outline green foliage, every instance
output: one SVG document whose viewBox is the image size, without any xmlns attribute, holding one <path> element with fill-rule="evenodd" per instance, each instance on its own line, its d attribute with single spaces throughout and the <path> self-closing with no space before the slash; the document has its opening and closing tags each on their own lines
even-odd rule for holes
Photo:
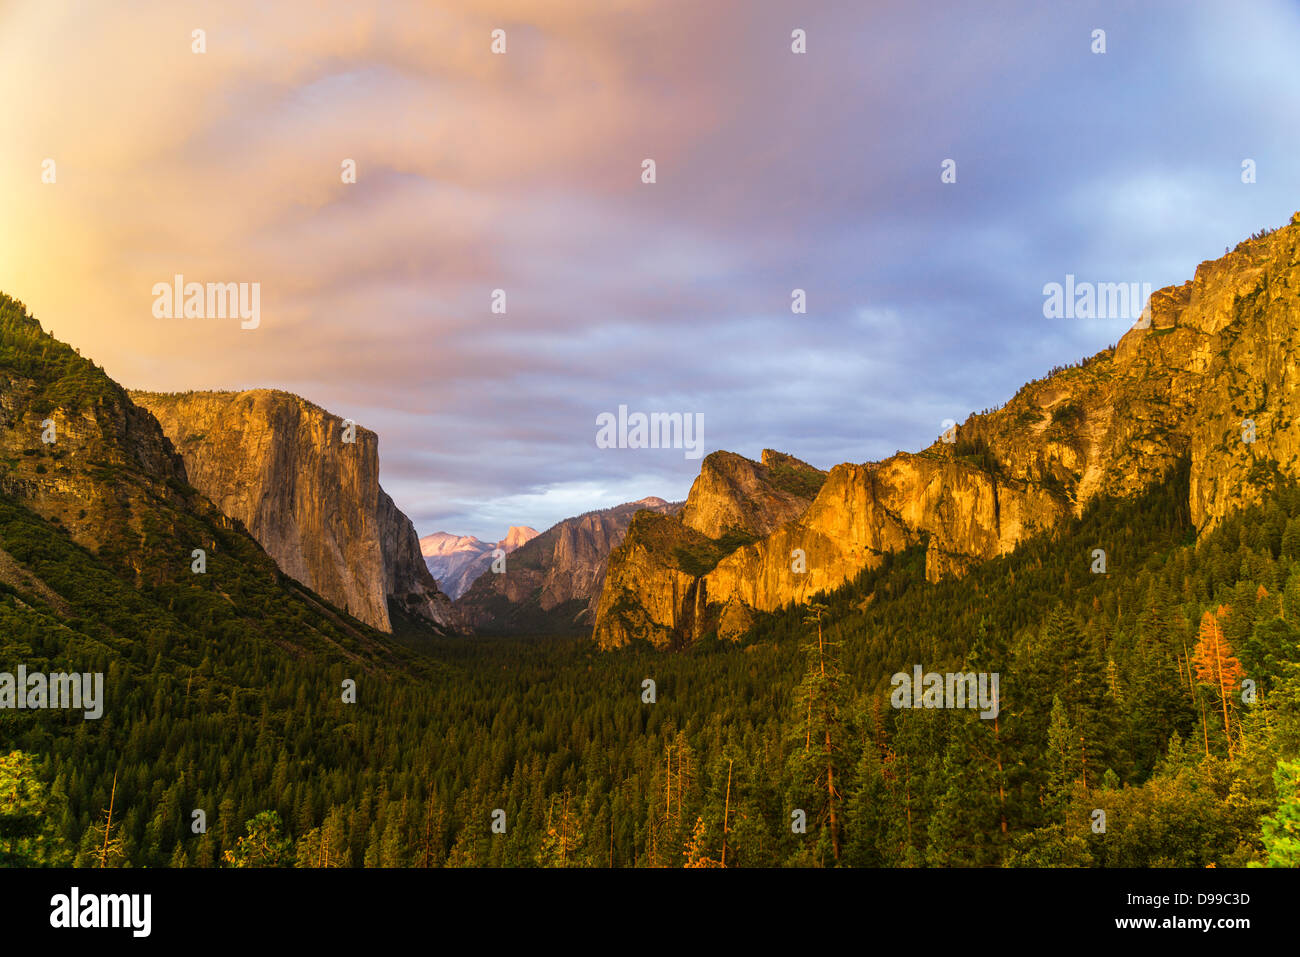
<svg viewBox="0 0 1300 957">
<path fill-rule="evenodd" d="M 1279 761 L 1274 772 L 1274 779 L 1278 801 L 1277 812 L 1263 819 L 1262 830 L 1264 844 L 1269 867 L 1300 868 L 1300 761 Z"/>
<path fill-rule="evenodd" d="M 1081 424 L 1085 417 L 1085 413 L 1082 407 L 1072 401 L 1065 401 L 1053 408 L 1051 415 L 1051 424 L 1067 430 Z"/>
<path fill-rule="evenodd" d="M 0 757 L 0 866 L 17 867 L 63 866 L 71 862 L 71 852 L 59 832 L 58 823 L 65 810 L 65 800 L 57 786 L 53 788 L 41 778 L 36 761 L 23 751 L 13 751 Z"/>
<path fill-rule="evenodd" d="M 44 811 L 51 847 L 85 843 L 80 861 L 93 867 L 114 773 L 119 774 L 113 821 L 129 863 L 139 866 L 296 863 L 300 866 L 621 866 L 720 862 L 726 811 L 727 866 L 833 865 L 866 866 L 1230 866 L 1286 856 L 1290 800 L 1277 763 L 1300 758 L 1300 685 L 1293 671 L 1300 562 L 1283 551 L 1286 530 L 1300 515 L 1300 493 L 1286 489 L 1191 545 L 1185 468 L 1137 500 L 1098 502 L 1081 517 L 956 580 L 926 582 L 924 545 L 896 554 L 808 608 L 765 615 L 740 645 L 708 641 L 670 655 L 641 647 L 600 654 L 587 637 L 451 639 L 380 657 L 341 630 L 321 632 L 352 652 L 331 657 L 328 641 L 307 654 L 283 640 L 325 627 L 318 608 L 289 607 L 291 627 L 208 605 L 203 588 L 131 588 L 110 568 L 13 502 L 0 502 L 0 544 L 69 604 L 62 612 L 34 591 L 0 586 L 0 634 L 5 656 L 34 668 L 106 670 L 108 709 L 100 726 L 63 713 L 0 713 L 6 746 L 41 755 L 68 798 Z M 1264 694 L 1262 710 L 1241 712 L 1239 750 L 1229 758 L 1222 729 L 1211 729 L 1209 757 L 1185 662 L 1203 609 L 1229 604 L 1226 632 Z M 995 721 L 967 712 L 893 709 L 888 678 L 918 662 L 929 671 L 997 671 L 1003 708 Z M 1099 542 L 1107 546 L 1109 575 L 1090 574 L 1088 555 Z M 341 704 L 338 683 L 349 675 L 358 679 L 358 704 Z M 208 808 L 208 833 L 190 832 L 188 809 Z M 790 810 L 807 811 L 808 834 L 792 833 Z M 657 681 L 657 704 L 639 700 L 645 675 Z M 506 834 L 490 832 L 493 808 L 507 812 Z M 1094 808 L 1108 813 L 1105 834 L 1090 829 Z"/>
<path fill-rule="evenodd" d="M 844 737 L 846 726 L 843 715 L 848 677 L 839 667 L 837 641 L 826 633 L 824 617 L 828 606 L 815 602 L 808 607 L 805 623 L 809 631 L 801 647 L 805 660 L 804 674 L 795 692 L 790 724 L 791 748 L 789 763 L 791 803 L 804 809 L 819 839 L 816 860 L 838 862 L 841 857 L 842 809 L 845 784 Z"/>
<path fill-rule="evenodd" d="M 673 546 L 673 554 L 677 567 L 682 571 L 696 577 L 704 575 L 715 568 L 720 560 L 739 548 L 757 541 L 759 537 L 741 528 L 729 528 L 719 538 L 713 539 L 695 533 L 685 538 L 684 543 Z"/>
<path fill-rule="evenodd" d="M 121 397 L 124 391 L 92 362 L 82 358 L 75 350 L 45 334 L 37 321 L 28 314 L 25 305 L 0 292 L 0 367 L 16 378 L 32 380 L 26 391 L 17 389 L 21 382 L 11 380 L 15 408 L 19 413 L 26 407 L 41 415 L 59 408 L 72 412 L 96 405 L 111 397 Z"/>
<path fill-rule="evenodd" d="M 956 458 L 992 475 L 998 475 L 1001 470 L 1001 465 L 992 449 L 984 438 L 978 436 L 972 439 L 959 438 L 953 445 L 953 453 Z"/>
<path fill-rule="evenodd" d="M 284 867 L 291 863 L 294 855 L 292 841 L 283 834 L 283 825 L 277 812 L 264 810 L 246 823 L 246 834 L 237 841 L 235 847 L 224 854 L 224 861 L 231 867 Z"/>
<path fill-rule="evenodd" d="M 786 462 L 780 462 L 767 468 L 767 479 L 774 487 L 802 498 L 814 499 L 827 479 L 827 474 L 811 467 L 799 467 Z"/>
</svg>

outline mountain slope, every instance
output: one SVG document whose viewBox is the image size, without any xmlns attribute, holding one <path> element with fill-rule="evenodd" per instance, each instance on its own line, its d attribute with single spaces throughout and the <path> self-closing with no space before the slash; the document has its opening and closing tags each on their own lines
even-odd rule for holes
<svg viewBox="0 0 1300 957">
<path fill-rule="evenodd" d="M 609 554 L 620 543 L 636 513 L 672 514 L 679 506 L 651 496 L 638 501 L 588 513 L 564 520 L 524 544 L 507 559 L 505 574 L 481 574 L 456 602 L 456 609 L 470 626 L 480 630 L 525 633 L 568 633 L 589 627 L 602 586 Z"/>
<path fill-rule="evenodd" d="M 200 657 L 203 638 L 238 635 L 298 653 L 308 650 L 341 660 L 390 659 L 394 653 L 369 626 L 349 617 L 286 576 L 252 537 L 189 483 L 184 464 L 155 419 L 99 368 L 47 334 L 20 303 L 0 293 L 0 502 L 5 507 L 0 580 L 17 599 L 16 614 L 68 618 L 63 629 L 134 656 L 188 647 Z M 196 573 L 194 550 L 203 551 L 204 571 Z"/>
<path fill-rule="evenodd" d="M 242 392 L 130 393 L 133 400 L 154 415 L 183 458 L 191 481 L 229 516 L 243 523 L 285 572 L 360 619 L 383 631 L 391 631 L 389 603 L 394 602 L 407 614 L 445 628 L 455 625 L 450 603 L 424 565 L 414 527 L 378 484 L 378 437 L 371 431 L 356 425 L 354 442 L 345 441 L 345 421 L 299 397 L 282 391 L 261 389 Z"/>
<path fill-rule="evenodd" d="M 0 709 L 0 759 L 49 771 L 51 799 L 42 809 L 36 856 L 25 864 L 92 866 L 103 843 L 92 832 L 112 797 L 116 864 L 216 866 L 255 809 L 275 805 L 285 820 L 313 820 L 293 815 L 316 794 L 351 805 L 375 791 L 373 766 L 410 767 L 413 754 L 374 756 L 393 726 L 391 714 L 429 714 L 437 704 L 430 685 L 445 669 L 347 614 L 284 573 L 249 533 L 188 482 L 184 464 L 155 419 L 100 369 L 42 331 L 21 303 L 0 294 L 0 655 L 8 671 L 99 675 L 98 718 L 75 708 Z M 210 833 L 196 836 L 190 829 L 190 808 L 206 810 Z M 350 682 L 356 689 L 356 705 L 344 697 Z M 21 780 L 17 792 L 30 791 L 36 781 Z"/>
<path fill-rule="evenodd" d="M 1112 349 L 1025 386 L 1000 410 L 967 418 L 951 444 L 939 441 L 920 453 L 899 453 L 879 463 L 836 465 L 806 512 L 748 543 L 739 543 L 711 567 L 686 567 L 648 524 L 644 545 L 633 532 L 612 559 L 594 630 L 600 647 L 614 647 L 642 637 L 661 645 L 691 641 L 715 630 L 726 638 L 746 630 L 753 610 L 768 611 L 834 587 L 893 552 L 926 541 L 926 573 L 932 582 L 1009 551 L 1019 542 L 1076 514 L 1098 495 L 1132 496 L 1165 474 L 1184 456 L 1191 460 L 1189 507 L 1192 520 L 1204 533 L 1235 507 L 1259 501 L 1279 475 L 1300 476 L 1300 403 L 1296 343 L 1300 335 L 1300 217 L 1299 213 L 1288 225 L 1198 267 L 1192 281 L 1153 293 L 1146 315 Z M 754 490 L 735 485 L 747 500 L 733 504 L 730 515 L 742 515 L 764 501 Z M 718 524 L 695 523 L 715 533 Z"/>
</svg>

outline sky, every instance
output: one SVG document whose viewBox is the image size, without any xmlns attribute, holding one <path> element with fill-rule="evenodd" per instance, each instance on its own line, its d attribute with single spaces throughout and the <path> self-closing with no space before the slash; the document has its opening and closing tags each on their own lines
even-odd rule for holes
<svg viewBox="0 0 1300 957">
<path fill-rule="evenodd" d="M 281 388 L 379 433 L 382 484 L 423 535 L 442 530 L 496 541 L 511 524 L 543 529 L 564 517 L 653 495 L 683 500 L 700 466 L 684 449 L 598 448 L 597 417 L 627 410 L 703 416 L 703 451 L 781 449 L 823 468 L 927 447 L 951 421 L 1005 402 L 1021 384 L 1118 341 L 1132 320 L 1045 318 L 1044 284 L 1076 281 L 1176 284 L 1255 230 L 1284 224 L 1300 206 L 1300 3 L 1288 2 L 941 3 L 624 0 L 155 3 L 0 0 L 0 288 L 126 387 L 153 390 Z M 155 284 L 185 281 L 259 284 L 260 321 L 155 316 Z M 806 313 L 792 311 L 792 290 L 805 290 Z M 492 311 L 494 290 L 505 291 L 505 314 Z"/>
</svg>

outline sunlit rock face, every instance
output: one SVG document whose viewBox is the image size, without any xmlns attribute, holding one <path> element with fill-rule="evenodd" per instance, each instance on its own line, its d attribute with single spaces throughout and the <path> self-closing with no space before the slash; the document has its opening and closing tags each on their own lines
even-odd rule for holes
<svg viewBox="0 0 1300 957">
<path fill-rule="evenodd" d="M 274 390 L 255 390 L 243 392 L 130 393 L 133 400 L 154 415 L 184 461 L 189 481 L 230 517 L 241 522 L 286 573 L 357 618 L 381 630 L 390 631 L 389 600 L 438 626 L 450 628 L 456 624 L 450 601 L 440 590 L 425 565 L 414 527 L 378 484 L 378 438 L 372 431 L 353 425 L 296 395 Z"/>
<path fill-rule="evenodd" d="M 595 640 L 605 649 L 643 638 L 661 647 L 684 644 L 712 632 L 727 638 L 744 633 L 753 610 L 769 611 L 840 585 L 888 553 L 925 540 L 928 578 L 962 574 L 971 564 L 1005 554 L 1027 537 L 1050 528 L 1100 495 L 1131 496 L 1160 478 L 1181 459 L 1191 460 L 1189 515 L 1203 533 L 1236 508 L 1259 501 L 1277 476 L 1300 477 L 1300 401 L 1297 397 L 1300 314 L 1300 216 L 1292 224 L 1198 267 L 1191 282 L 1153 292 L 1146 313 L 1111 349 L 1025 386 L 999 410 L 970 416 L 951 437 L 917 453 L 899 453 L 879 463 L 836 465 L 813 496 L 800 498 L 764 479 L 774 465 L 799 461 L 767 452 L 760 464 L 726 452 L 708 456 L 681 516 L 634 522 L 624 542 L 612 555 L 595 622 Z M 749 531 L 754 541 L 726 540 L 727 529 Z M 716 561 L 705 569 L 699 560 L 712 547 Z"/>
</svg>

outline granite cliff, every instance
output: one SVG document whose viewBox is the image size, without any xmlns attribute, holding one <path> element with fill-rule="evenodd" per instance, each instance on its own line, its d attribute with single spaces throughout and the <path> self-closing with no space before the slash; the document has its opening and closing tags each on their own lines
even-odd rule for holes
<svg viewBox="0 0 1300 957">
<path fill-rule="evenodd" d="M 169 654 L 187 655 L 191 667 L 203 659 L 208 643 L 252 640 L 268 648 L 346 662 L 366 672 L 397 660 L 393 648 L 377 631 L 346 615 L 285 573 L 247 531 L 190 483 L 185 464 L 154 417 L 96 365 L 45 332 L 21 302 L 0 293 L 0 538 L 0 589 L 6 596 L 13 636 L 46 633 L 65 654 L 121 654 L 124 666 L 148 669 Z"/>
<path fill-rule="evenodd" d="M 378 437 L 360 425 L 346 432 L 344 420 L 297 396 L 282 391 L 261 389 L 242 392 L 130 393 L 132 400 L 153 415 L 184 460 L 188 480 L 230 517 L 242 523 L 286 573 L 357 618 L 381 630 L 391 632 L 390 602 L 402 612 L 446 630 L 455 627 L 457 617 L 425 565 L 414 527 L 379 485 Z"/>
<path fill-rule="evenodd" d="M 754 610 L 768 611 L 839 585 L 889 552 L 925 541 L 929 579 L 961 574 L 971 564 L 1006 553 L 1027 537 L 1050 528 L 1100 495 L 1130 496 L 1146 487 L 1183 459 L 1191 461 L 1190 516 L 1202 534 L 1233 510 L 1259 500 L 1278 476 L 1300 477 L 1300 212 L 1288 226 L 1243 242 L 1219 259 L 1202 263 L 1190 281 L 1154 292 L 1141 319 L 1110 349 L 1025 386 L 999 410 L 971 416 L 950 436 L 917 453 L 900 452 L 881 462 L 836 465 L 804 509 L 746 478 L 756 463 L 738 466 L 730 452 L 709 455 L 679 520 L 648 516 L 633 523 L 624 542 L 612 555 L 593 630 L 600 648 L 616 647 L 641 637 L 661 647 L 680 645 L 710 633 L 735 638 L 747 628 Z M 726 529 L 754 534 L 750 542 Z"/>
</svg>

